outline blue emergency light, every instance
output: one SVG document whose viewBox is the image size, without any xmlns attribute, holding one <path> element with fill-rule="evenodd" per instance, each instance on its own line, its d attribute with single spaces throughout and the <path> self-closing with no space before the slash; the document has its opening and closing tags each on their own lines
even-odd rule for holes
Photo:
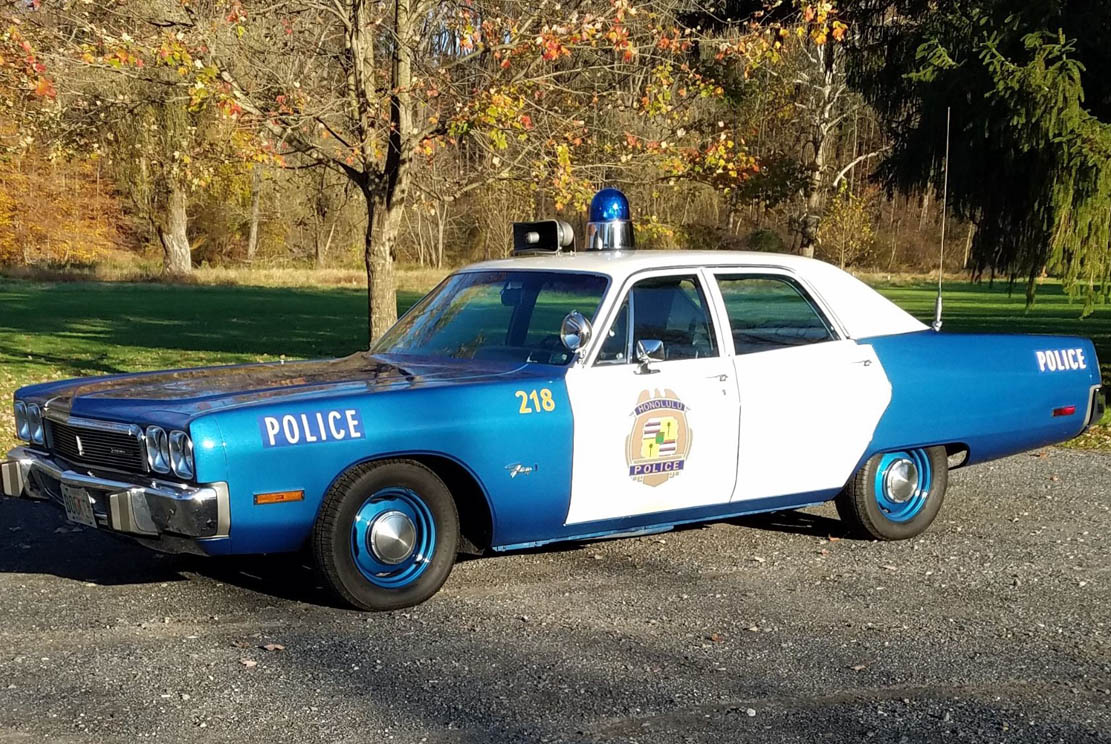
<svg viewBox="0 0 1111 744">
<path fill-rule="evenodd" d="M 633 225 L 628 200 L 622 192 L 616 188 L 608 187 L 597 192 L 591 202 L 587 231 L 586 250 L 630 250 L 635 248 Z"/>
</svg>

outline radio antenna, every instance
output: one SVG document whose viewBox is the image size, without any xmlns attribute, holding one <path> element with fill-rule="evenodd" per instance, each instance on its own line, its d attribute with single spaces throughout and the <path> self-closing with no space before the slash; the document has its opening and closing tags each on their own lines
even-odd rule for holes
<svg viewBox="0 0 1111 744">
<path fill-rule="evenodd" d="M 944 256 L 946 236 L 947 216 L 947 200 L 949 176 L 950 143 L 951 123 L 951 107 L 947 107 L 946 126 L 946 138 L 944 164 L 943 192 L 941 222 L 941 232 L 939 256 L 939 267 L 937 291 L 932 327 L 935 332 L 940 331 L 942 327 L 942 312 L 943 308 L 942 287 L 944 268 Z"/>
</svg>

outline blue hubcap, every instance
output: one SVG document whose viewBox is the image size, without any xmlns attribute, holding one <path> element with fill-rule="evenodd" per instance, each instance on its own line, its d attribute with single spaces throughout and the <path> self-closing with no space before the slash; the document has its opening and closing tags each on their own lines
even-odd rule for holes
<svg viewBox="0 0 1111 744">
<path fill-rule="evenodd" d="M 919 514 L 925 505 L 928 497 L 932 481 L 932 470 L 929 457 L 926 451 L 921 448 L 887 453 L 883 454 L 876 472 L 874 484 L 874 491 L 878 505 L 886 518 L 891 521 L 900 523 L 909 521 Z"/>
<path fill-rule="evenodd" d="M 405 488 L 391 487 L 379 491 L 370 496 L 357 511 L 351 532 L 351 548 L 356 567 L 369 582 L 384 588 L 401 588 L 414 582 L 427 568 L 434 552 L 436 539 L 434 518 L 424 501 L 413 491 Z"/>
</svg>

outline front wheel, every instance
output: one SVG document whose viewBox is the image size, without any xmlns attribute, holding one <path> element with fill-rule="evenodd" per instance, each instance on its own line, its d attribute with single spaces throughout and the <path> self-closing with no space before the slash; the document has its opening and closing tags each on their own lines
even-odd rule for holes
<svg viewBox="0 0 1111 744">
<path fill-rule="evenodd" d="M 862 537 L 888 541 L 913 538 L 925 531 L 933 521 L 941 507 L 947 487 L 948 465 L 947 453 L 944 447 L 909 449 L 880 453 L 869 459 L 857 472 L 837 497 L 835 503 L 839 516 L 852 532 Z"/>
<path fill-rule="evenodd" d="M 455 562 L 459 537 L 459 521 L 454 501 L 446 485 L 433 471 L 414 461 L 389 460 L 355 468 L 340 476 L 328 491 L 313 530 L 313 549 L 316 565 L 336 594 L 346 602 L 362 610 L 393 610 L 420 604 L 438 591 L 448 577 Z"/>
</svg>

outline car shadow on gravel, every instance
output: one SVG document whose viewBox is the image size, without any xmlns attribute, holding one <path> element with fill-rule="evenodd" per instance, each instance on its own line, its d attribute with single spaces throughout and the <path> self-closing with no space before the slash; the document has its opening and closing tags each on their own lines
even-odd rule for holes
<svg viewBox="0 0 1111 744">
<path fill-rule="evenodd" d="M 79 582 L 108 586 L 188 581 L 195 575 L 271 597 L 325 606 L 338 606 L 329 591 L 321 585 L 304 553 L 263 556 L 210 557 L 162 554 L 139 545 L 127 538 L 70 524 L 52 504 L 22 500 L 0 499 L 0 574 L 13 573 L 50 575 Z"/>
<path fill-rule="evenodd" d="M 785 533 L 826 538 L 851 538 L 852 534 L 839 519 L 833 518 L 798 510 L 758 514 L 727 520 L 726 523 L 738 526 Z"/>
<path fill-rule="evenodd" d="M 277 555 L 212 557 L 161 554 L 134 543 L 128 538 L 70 524 L 53 505 L 39 502 L 0 499 L 0 572 L 51 575 L 85 583 L 109 586 L 194 580 L 198 576 L 267 597 L 325 607 L 344 607 L 322 583 L 307 552 Z M 805 512 L 793 511 L 737 518 L 724 522 L 741 527 L 821 537 L 843 537 L 846 533 L 839 520 Z M 590 554 L 590 541 L 559 543 L 513 552 L 517 554 Z M 461 555 L 458 561 L 498 560 L 502 554 L 492 553 L 482 556 Z M 707 530 L 707 524 L 677 526 L 676 531 Z"/>
</svg>

